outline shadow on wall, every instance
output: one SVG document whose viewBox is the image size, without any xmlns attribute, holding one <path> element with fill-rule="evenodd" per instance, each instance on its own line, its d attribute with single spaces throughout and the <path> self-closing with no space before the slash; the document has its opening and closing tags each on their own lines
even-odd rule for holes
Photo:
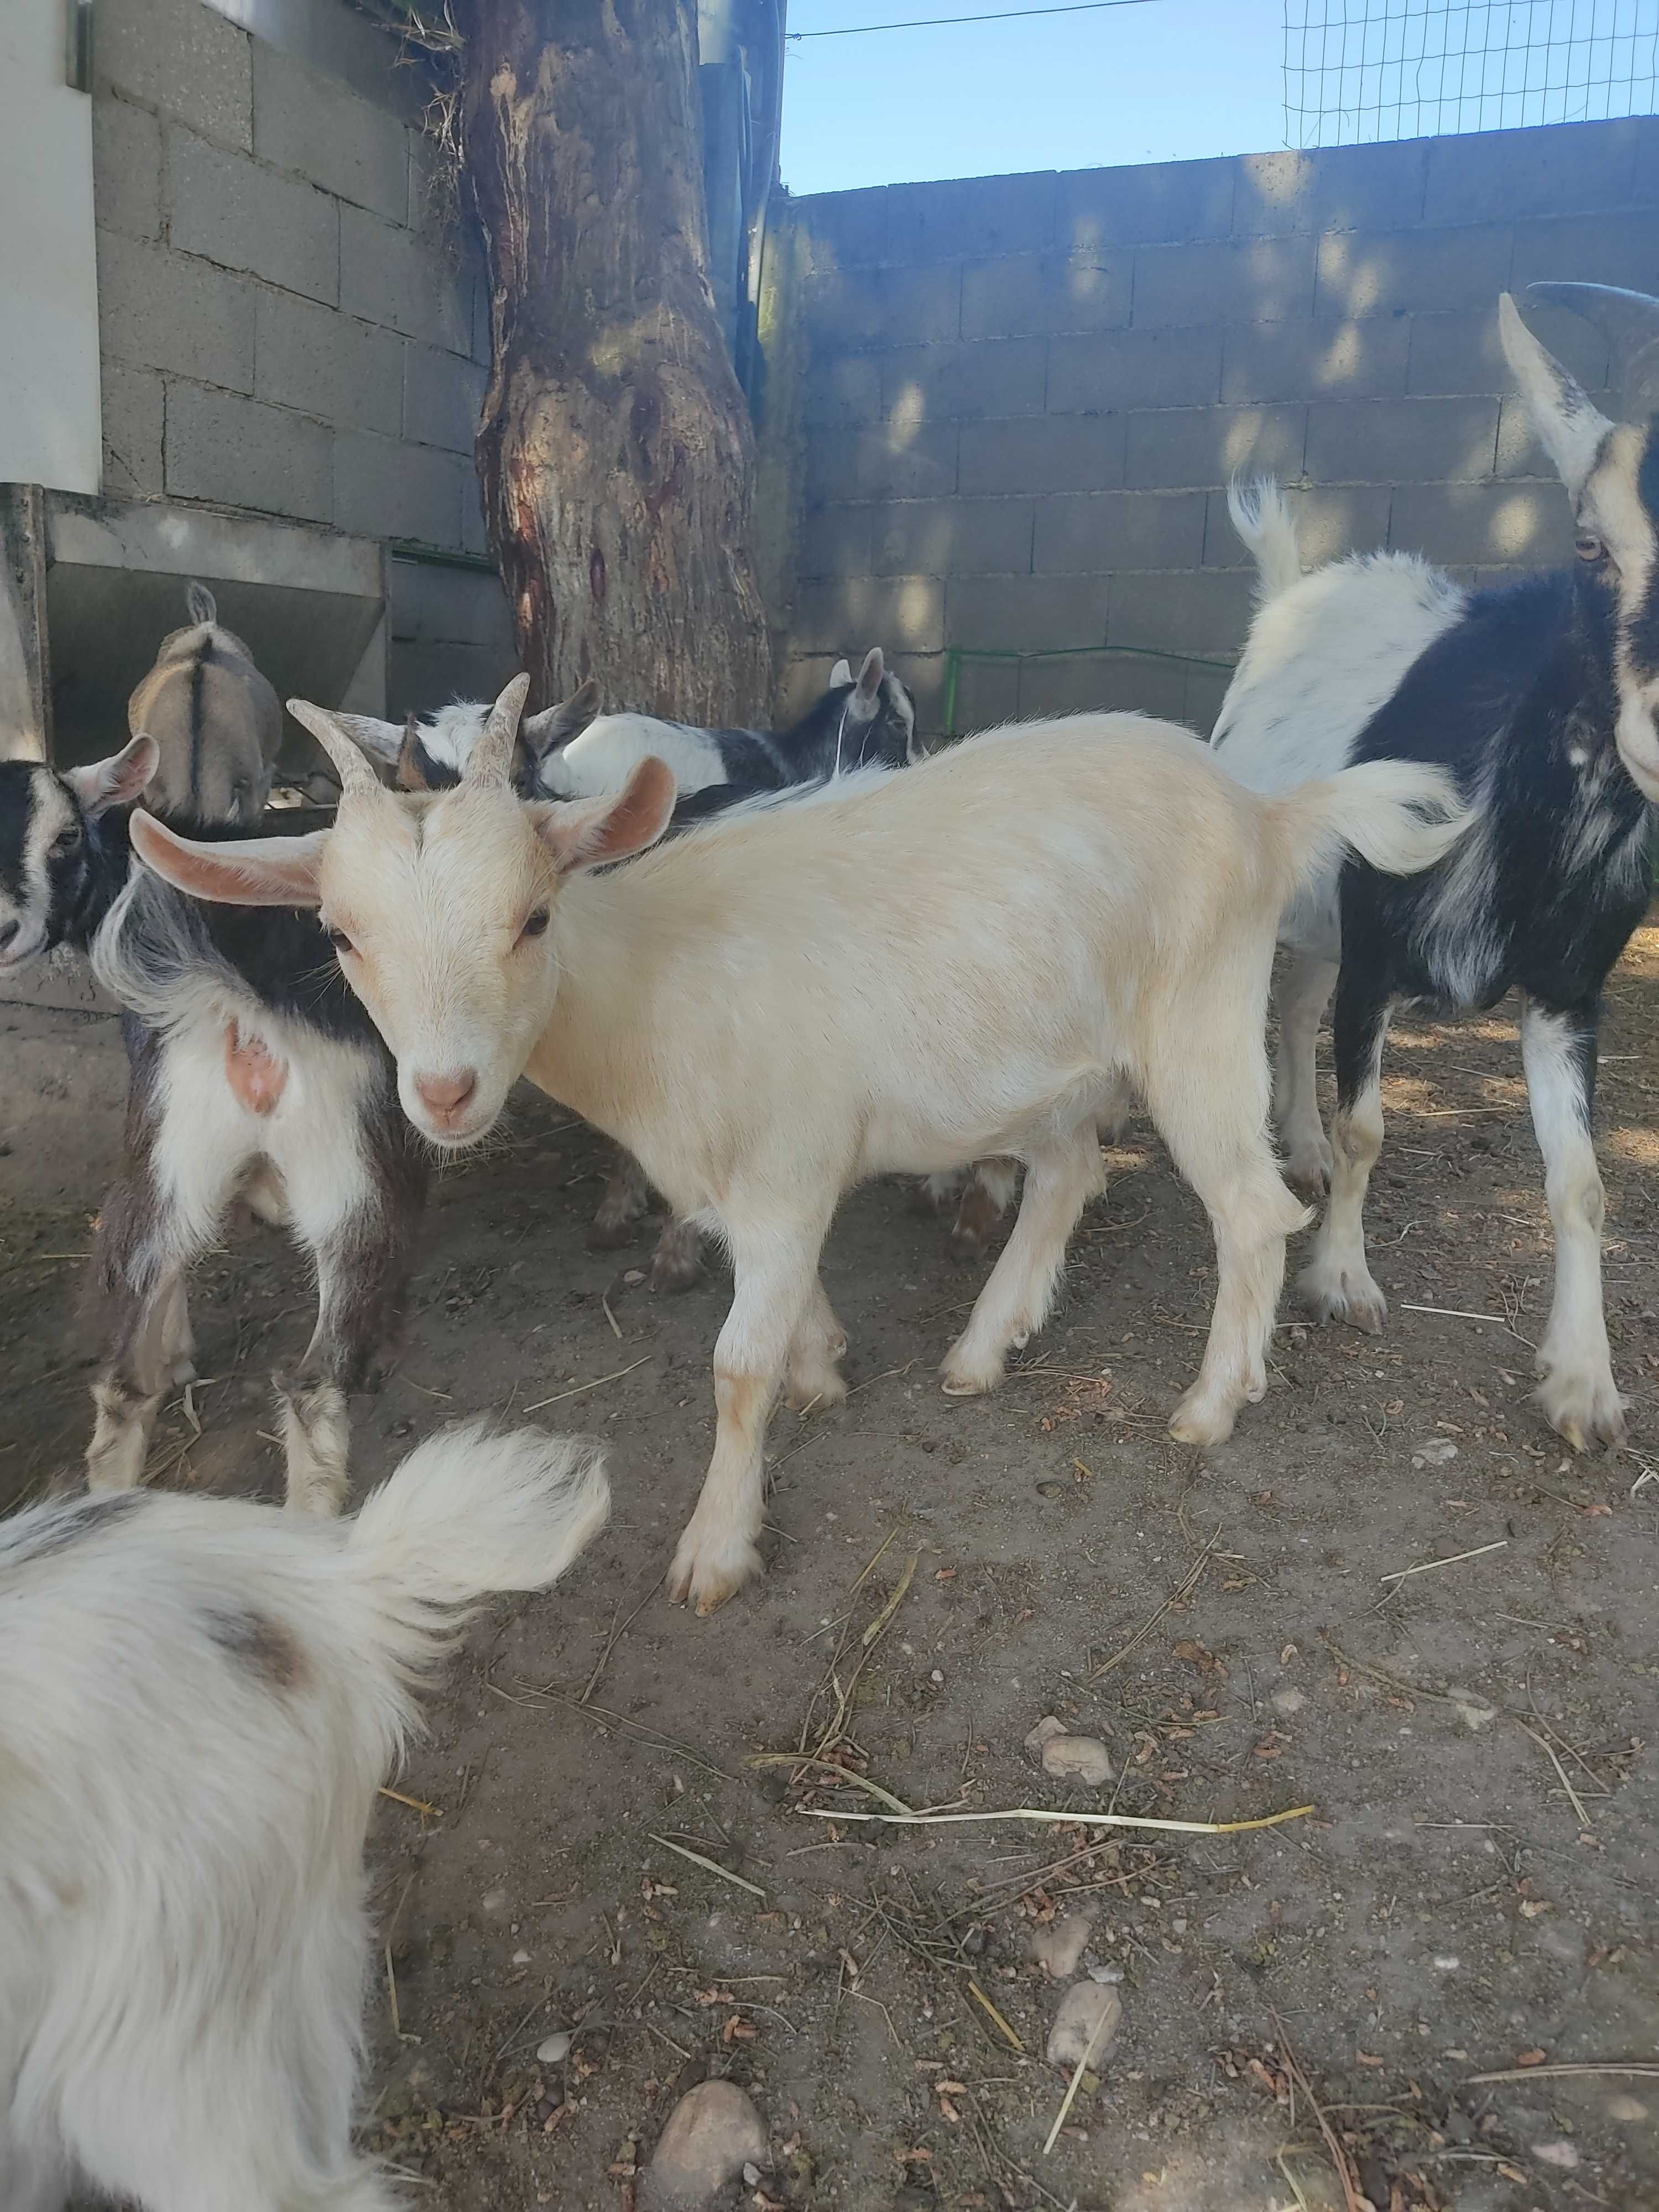
<svg viewBox="0 0 1659 2212">
<path fill-rule="evenodd" d="M 1421 552 L 1470 581 L 1567 559 L 1567 503 L 1509 389 L 1495 326 L 1498 294 L 1549 276 L 1650 287 L 1659 258 L 1659 120 L 1638 119 L 1324 151 L 888 188 L 796 202 L 790 216 L 803 235 L 805 486 L 786 687 L 792 703 L 812 694 L 836 656 L 880 641 L 919 695 L 925 728 L 940 727 L 947 647 L 1098 655 L 962 675 L 957 725 L 1084 703 L 1149 705 L 1208 727 L 1214 684 L 1135 666 L 1126 648 L 1211 657 L 1237 653 L 1250 616 L 1250 569 L 1224 512 L 1229 477 L 1270 471 L 1287 486 L 1309 560 L 1382 546 Z M 1563 309 L 1539 309 L 1537 333 L 1594 395 L 1607 390 L 1606 346 Z"/>
</svg>

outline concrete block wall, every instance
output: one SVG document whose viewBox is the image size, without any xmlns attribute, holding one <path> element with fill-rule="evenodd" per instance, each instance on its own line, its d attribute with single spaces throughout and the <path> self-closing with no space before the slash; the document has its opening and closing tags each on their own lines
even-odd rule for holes
<svg viewBox="0 0 1659 2212">
<path fill-rule="evenodd" d="M 802 410 L 807 451 L 785 687 L 791 705 L 812 695 L 836 655 L 883 642 L 921 693 L 925 721 L 939 726 L 945 647 L 1073 652 L 1061 661 L 963 665 L 957 726 L 1074 706 L 1137 705 L 1210 726 L 1225 675 L 1138 654 L 1233 655 L 1249 623 L 1251 578 L 1224 512 L 1229 476 L 1268 470 L 1291 489 L 1308 558 L 1385 545 L 1420 551 L 1470 577 L 1519 570 L 1571 556 L 1567 504 L 1510 392 L 1495 330 L 1498 293 L 1549 276 L 1659 289 L 1659 120 L 1638 119 L 1326 151 L 885 188 L 797 201 L 810 362 Z M 1532 318 L 1541 337 L 1595 392 L 1606 392 L 1606 349 L 1575 319 L 1553 310 Z"/>
<path fill-rule="evenodd" d="M 481 280 L 471 240 L 434 189 L 416 70 L 396 67 L 398 46 L 337 0 L 315 0 L 319 50 L 307 55 L 266 44 L 198 0 L 100 0 L 94 128 L 106 493 L 252 510 L 454 555 L 482 556 L 485 541 L 471 450 L 489 343 Z M 470 669 L 467 653 L 434 653 L 431 573 L 393 562 L 392 682 L 403 692 L 429 675 L 445 697 Z M 459 647 L 491 631 L 483 658 L 493 666 L 511 647 L 506 613 L 493 575 L 452 577 L 461 610 L 447 623 Z M 404 645 L 416 648 L 408 672 L 398 667 Z"/>
</svg>

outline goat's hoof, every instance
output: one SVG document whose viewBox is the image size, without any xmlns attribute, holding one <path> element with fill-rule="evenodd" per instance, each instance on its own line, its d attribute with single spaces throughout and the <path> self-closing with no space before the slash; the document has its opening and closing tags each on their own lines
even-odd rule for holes
<svg viewBox="0 0 1659 2212">
<path fill-rule="evenodd" d="M 185 1356 L 174 1361 L 169 1371 L 169 1382 L 173 1388 L 184 1388 L 198 1379 L 198 1371 L 191 1357 Z"/>
<path fill-rule="evenodd" d="M 951 1255 L 957 1260 L 964 1263 L 978 1261 L 983 1257 L 988 1240 L 985 1233 L 975 1225 L 958 1222 L 951 1232 L 949 1242 Z"/>
<path fill-rule="evenodd" d="M 1322 1133 L 1316 1138 L 1286 1142 L 1283 1170 L 1285 1179 L 1297 1194 L 1317 1203 L 1329 1189 L 1334 1167 L 1334 1158 L 1331 1146 Z"/>
<path fill-rule="evenodd" d="M 977 1360 L 962 1355 L 958 1348 L 953 1348 L 941 1364 L 941 1389 L 945 1395 L 958 1398 L 988 1394 L 995 1390 L 1005 1378 L 1006 1364 L 1000 1355 L 989 1361 Z"/>
<path fill-rule="evenodd" d="M 665 1255 L 659 1251 L 653 1259 L 650 1272 L 650 1285 L 653 1291 L 674 1295 L 682 1294 L 696 1287 L 703 1274 L 701 1257 L 687 1258 L 679 1254 Z"/>
<path fill-rule="evenodd" d="M 1619 1393 L 1609 1370 L 1571 1370 L 1546 1367 L 1535 1398 L 1550 1425 L 1575 1453 L 1583 1453 L 1597 1445 L 1614 1446 L 1625 1437 L 1627 1401 Z"/>
<path fill-rule="evenodd" d="M 1170 1421 L 1170 1434 L 1175 1441 L 1195 1446 L 1216 1445 L 1226 1441 L 1233 1431 L 1237 1408 L 1194 1389 L 1183 1398 Z"/>
<path fill-rule="evenodd" d="M 623 1218 L 608 1218 L 602 1212 L 594 1218 L 586 1232 L 585 1242 L 588 1249 L 600 1251 L 622 1249 L 631 1243 L 635 1216 Z"/>
<path fill-rule="evenodd" d="M 1316 1260 L 1298 1277 L 1298 1292 L 1319 1321 L 1340 1320 L 1372 1335 L 1382 1334 L 1387 1320 L 1387 1300 L 1362 1263 L 1356 1270 L 1333 1267 Z"/>
<path fill-rule="evenodd" d="M 734 1535 L 705 1547 L 690 1527 L 683 1536 L 666 1580 L 666 1593 L 671 1604 L 691 1604 L 699 1618 L 706 1618 L 762 1571 L 762 1561 L 756 1546 L 746 1538 Z"/>
</svg>

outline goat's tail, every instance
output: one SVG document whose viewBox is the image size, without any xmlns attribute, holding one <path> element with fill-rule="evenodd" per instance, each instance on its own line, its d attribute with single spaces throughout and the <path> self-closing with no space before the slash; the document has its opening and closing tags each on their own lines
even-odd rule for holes
<svg viewBox="0 0 1659 2212">
<path fill-rule="evenodd" d="M 199 581 L 192 580 L 187 585 L 186 605 L 191 623 L 195 625 L 216 623 L 216 604 L 214 595 Z"/>
<path fill-rule="evenodd" d="M 369 1577 L 394 1589 L 403 1606 L 447 1611 L 468 1607 L 495 1590 L 542 1590 L 555 1582 L 605 1524 L 611 1498 L 601 1445 L 590 1439 L 554 1437 L 528 1427 L 495 1435 L 481 1421 L 450 1429 L 421 1444 L 364 1503 L 349 1528 L 347 1553 Z"/>
<path fill-rule="evenodd" d="M 1235 531 L 1251 555 L 1257 568 L 1257 605 L 1265 605 L 1301 580 L 1304 571 L 1295 522 L 1276 480 L 1263 477 L 1247 483 L 1235 477 L 1228 489 L 1228 509 Z"/>
<path fill-rule="evenodd" d="M 1401 760 L 1379 760 L 1353 765 L 1328 778 L 1312 781 L 1264 802 L 1279 854 L 1284 899 L 1332 874 L 1350 848 L 1384 874 L 1411 875 L 1431 866 L 1446 854 L 1468 828 L 1474 811 L 1461 799 L 1454 777 L 1444 769 Z"/>
</svg>

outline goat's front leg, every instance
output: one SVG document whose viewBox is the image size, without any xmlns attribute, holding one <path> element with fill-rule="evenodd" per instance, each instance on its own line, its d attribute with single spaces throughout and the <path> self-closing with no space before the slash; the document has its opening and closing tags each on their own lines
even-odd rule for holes
<svg viewBox="0 0 1659 2212">
<path fill-rule="evenodd" d="M 811 1295 L 790 1346 L 787 1364 L 786 1402 L 793 1410 L 800 1411 L 842 1404 L 848 1394 L 838 1364 L 847 1348 L 847 1339 L 817 1277 L 814 1279 Z"/>
<path fill-rule="evenodd" d="M 791 1350 L 809 1313 L 821 1322 L 815 1303 L 816 1267 L 828 1220 L 810 1225 L 751 1227 L 726 1222 L 736 1279 L 732 1304 L 716 1343 L 714 1363 L 717 1429 L 714 1455 L 696 1508 L 681 1539 L 666 1580 L 672 1602 L 692 1601 L 699 1615 L 708 1615 L 761 1570 L 756 1542 L 763 1522 L 764 1439 L 769 1415 L 790 1364 Z"/>
<path fill-rule="evenodd" d="M 1092 1117 L 1060 1142 L 1035 1152 L 1028 1163 L 1021 1206 L 1012 1232 L 963 1329 L 942 1364 L 943 1389 L 950 1395 L 965 1395 L 990 1391 L 1002 1381 L 1008 1350 L 1024 1346 L 1042 1325 L 1061 1273 L 1067 1241 L 1085 1204 L 1103 1188 L 1103 1172 L 1095 1123 Z"/>
<path fill-rule="evenodd" d="M 286 1462 L 286 1506 L 295 1512 L 331 1516 L 340 1510 L 349 1486 L 348 1394 L 370 1386 L 376 1362 L 395 1347 L 400 1332 L 428 1182 L 426 1164 L 402 1120 L 380 1117 L 366 1124 L 364 1150 L 343 1173 L 340 1160 L 318 1163 L 319 1172 L 285 1160 L 283 1169 L 294 1229 L 313 1255 L 319 1282 L 319 1316 L 313 1336 L 295 1375 L 273 1377 L 280 1404 Z"/>
<path fill-rule="evenodd" d="M 1380 1093 L 1381 1058 L 1388 1023 L 1387 1006 L 1351 967 L 1344 972 L 1337 996 L 1334 1026 L 1338 1102 L 1332 1127 L 1333 1169 L 1329 1201 L 1309 1262 L 1298 1279 L 1298 1289 L 1320 1319 L 1340 1318 L 1370 1334 L 1381 1334 L 1386 1321 L 1387 1301 L 1368 1270 L 1363 1212 L 1370 1174 L 1381 1149 L 1384 1130 Z"/>
<path fill-rule="evenodd" d="M 1577 1452 L 1595 1443 L 1616 1443 L 1624 1436 L 1626 1403 L 1613 1381 L 1606 1330 L 1601 1272 L 1601 1243 L 1606 1203 L 1591 1139 L 1596 1060 L 1596 1012 L 1593 1006 L 1557 1012 L 1528 1004 L 1521 1018 L 1522 1048 L 1534 1127 L 1546 1169 L 1546 1188 L 1555 1243 L 1555 1281 L 1549 1322 L 1536 1358 L 1540 1382 L 1537 1397 L 1548 1421 Z"/>
<path fill-rule="evenodd" d="M 1274 1071 L 1273 1115 L 1285 1158 L 1285 1174 L 1292 1187 L 1317 1200 L 1330 1185 L 1334 1156 L 1321 1122 L 1317 1098 L 1316 1041 L 1322 1016 L 1339 978 L 1339 963 L 1297 949 L 1289 957 L 1279 999 L 1279 1033 Z"/>
</svg>

